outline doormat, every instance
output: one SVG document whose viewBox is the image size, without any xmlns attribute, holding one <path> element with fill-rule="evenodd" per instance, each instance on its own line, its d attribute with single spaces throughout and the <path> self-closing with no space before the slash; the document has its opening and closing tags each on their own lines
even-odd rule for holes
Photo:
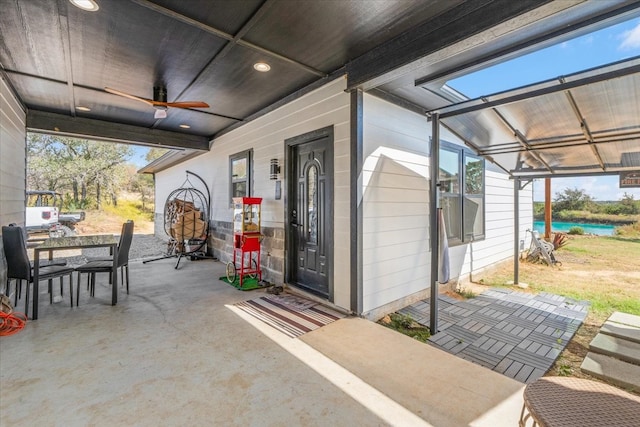
<svg viewBox="0 0 640 427">
<path fill-rule="evenodd" d="M 235 306 L 247 313 L 289 336 L 295 338 L 345 317 L 343 314 L 314 302 L 305 303 L 305 299 L 287 294 L 283 295 L 270 295 L 237 303 Z"/>
<path fill-rule="evenodd" d="M 286 305 L 299 310 L 304 310 L 319 304 L 314 301 L 304 298 L 288 294 L 283 295 L 272 295 L 267 298 L 272 301 Z"/>
<path fill-rule="evenodd" d="M 267 287 L 261 285 L 257 278 L 253 278 L 245 277 L 243 280 L 242 287 L 240 287 L 239 279 L 238 276 L 234 282 L 229 281 L 226 276 L 218 278 L 222 281 L 240 290 L 245 291 L 257 289 L 261 289 Z"/>
</svg>

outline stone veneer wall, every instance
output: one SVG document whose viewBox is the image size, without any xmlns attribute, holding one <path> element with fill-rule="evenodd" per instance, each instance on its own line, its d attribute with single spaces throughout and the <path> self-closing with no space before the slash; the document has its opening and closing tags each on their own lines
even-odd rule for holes
<svg viewBox="0 0 640 427">
<path fill-rule="evenodd" d="M 261 243 L 261 259 L 262 279 L 275 284 L 282 284 L 284 280 L 284 229 L 280 228 L 266 227 L 262 227 L 262 233 L 264 237 Z M 207 245 L 207 249 L 208 255 L 214 256 L 224 264 L 233 259 L 233 241 L 232 222 L 224 221 L 211 221 L 210 226 L 210 236 Z M 164 215 L 156 212 L 154 221 L 155 225 L 155 233 L 156 237 L 169 241 L 169 237 L 164 230 Z"/>
<path fill-rule="evenodd" d="M 280 228 L 266 227 L 262 227 L 263 239 L 261 243 L 261 261 L 262 279 L 275 284 L 282 284 L 284 280 L 284 229 Z M 232 222 L 222 221 L 211 221 L 210 245 L 213 250 L 213 255 L 221 261 L 225 263 L 233 259 L 233 226 Z"/>
</svg>

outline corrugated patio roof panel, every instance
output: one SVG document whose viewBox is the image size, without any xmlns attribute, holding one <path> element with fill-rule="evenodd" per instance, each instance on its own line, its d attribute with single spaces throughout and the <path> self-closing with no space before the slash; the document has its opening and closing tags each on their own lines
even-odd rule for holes
<svg viewBox="0 0 640 427">
<path fill-rule="evenodd" d="M 517 141 L 506 125 L 500 121 L 498 117 L 494 114 L 489 114 L 485 111 L 473 112 L 464 115 L 448 117 L 440 121 L 451 129 L 464 140 L 469 142 L 479 149 L 484 149 L 492 146 L 513 143 L 517 144 Z"/>
<path fill-rule="evenodd" d="M 629 131 L 631 128 L 640 133 L 640 73 L 588 85 L 571 91 L 591 131 L 595 137 L 604 134 Z"/>
<path fill-rule="evenodd" d="M 578 136 L 582 135 L 579 121 L 573 112 L 565 93 L 559 92 L 516 102 L 496 108 L 514 128 L 520 131 L 529 142 L 554 138 L 558 136 Z"/>
<path fill-rule="evenodd" d="M 629 170 L 640 169 L 640 137 L 639 137 L 632 140 L 611 142 L 597 144 L 598 151 L 603 159 L 606 166 L 612 168 L 616 168 L 622 170 Z"/>
<path fill-rule="evenodd" d="M 432 111 L 441 114 L 440 120 L 445 126 L 464 140 L 480 154 L 490 159 L 514 176 L 533 177 L 603 173 L 640 169 L 640 56 L 627 60 L 563 77 L 467 101 Z"/>
</svg>

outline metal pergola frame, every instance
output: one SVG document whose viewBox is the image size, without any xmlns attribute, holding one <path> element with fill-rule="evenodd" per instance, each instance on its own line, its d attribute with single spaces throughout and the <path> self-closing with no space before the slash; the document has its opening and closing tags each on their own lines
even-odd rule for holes
<svg viewBox="0 0 640 427">
<path fill-rule="evenodd" d="M 618 174 L 620 170 L 610 170 L 603 161 L 597 146 L 606 143 L 640 139 L 640 116 L 634 129 L 609 135 L 605 138 L 596 141 L 571 91 L 573 89 L 622 77 L 640 73 L 640 55 L 632 58 L 573 74 L 569 76 L 545 81 L 484 97 L 472 99 L 426 112 L 432 122 L 433 144 L 431 156 L 430 235 L 431 242 L 430 303 L 430 329 L 432 334 L 438 333 L 438 272 L 439 256 L 438 245 L 439 225 L 437 219 L 439 179 L 439 130 L 441 125 L 459 138 L 477 154 L 495 164 L 507 173 L 514 182 L 513 190 L 514 204 L 514 283 L 519 284 L 519 268 L 518 264 L 520 252 L 519 219 L 519 191 L 534 179 L 557 177 L 597 176 Z M 554 93 L 564 92 L 583 133 L 583 138 L 571 137 L 546 139 L 542 141 L 530 141 L 498 111 L 497 107 Z M 489 109 L 495 113 L 497 117 L 515 137 L 517 141 L 482 148 L 463 137 L 461 133 L 453 127 L 442 122 L 443 119 Z M 594 172 L 590 168 L 581 172 L 573 170 L 569 171 L 552 167 L 538 153 L 551 149 L 570 149 L 578 146 L 590 146 L 599 164 L 600 171 Z M 494 154 L 530 152 L 546 169 L 515 170 L 495 162 Z"/>
</svg>

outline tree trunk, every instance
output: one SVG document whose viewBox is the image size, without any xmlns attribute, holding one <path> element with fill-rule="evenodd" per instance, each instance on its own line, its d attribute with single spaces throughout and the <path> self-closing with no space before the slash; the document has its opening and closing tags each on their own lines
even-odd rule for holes
<svg viewBox="0 0 640 427">
<path fill-rule="evenodd" d="M 96 201 L 97 209 L 100 210 L 101 208 L 101 188 L 100 183 L 96 183 Z"/>
<path fill-rule="evenodd" d="M 73 197 L 75 205 L 78 206 L 79 198 L 79 194 L 78 185 L 77 181 L 74 180 L 72 184 L 73 188 Z"/>
</svg>

